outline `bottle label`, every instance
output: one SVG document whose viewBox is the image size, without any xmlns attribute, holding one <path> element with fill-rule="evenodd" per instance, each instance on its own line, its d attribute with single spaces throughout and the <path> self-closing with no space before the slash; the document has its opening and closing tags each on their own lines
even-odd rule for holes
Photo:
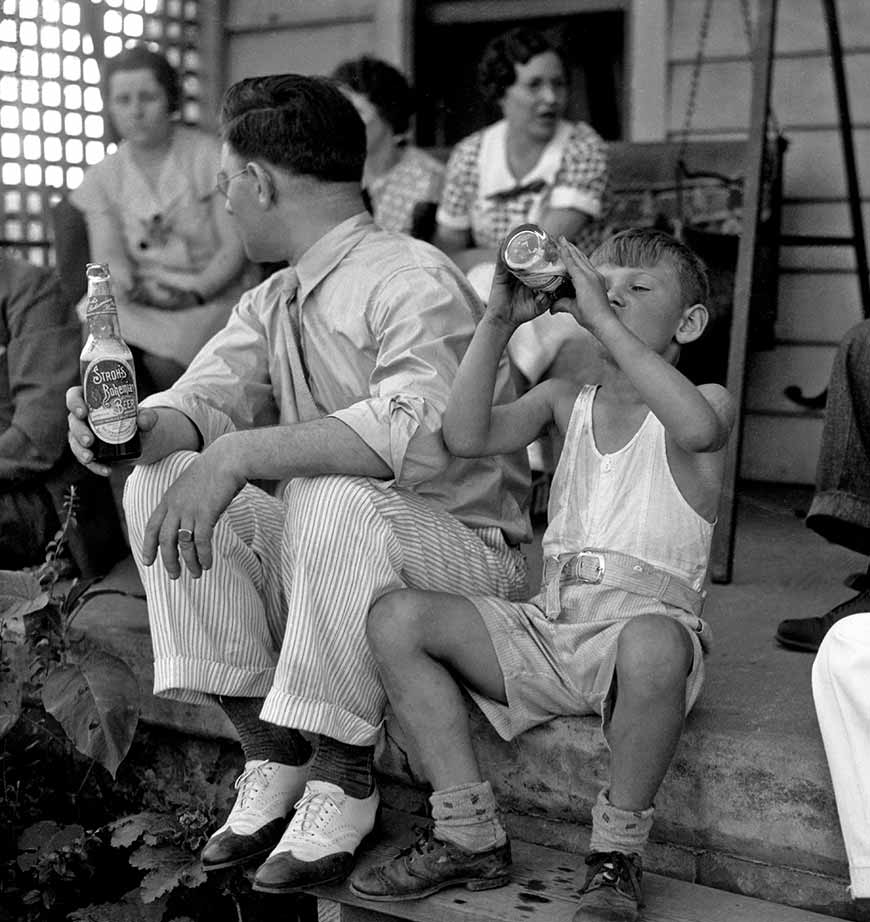
<svg viewBox="0 0 870 922">
<path fill-rule="evenodd" d="M 133 369 L 125 363 L 116 359 L 98 358 L 87 364 L 83 378 L 85 400 L 88 408 L 90 427 L 103 442 L 116 445 L 129 441 L 136 432 L 138 403 Z"/>
</svg>

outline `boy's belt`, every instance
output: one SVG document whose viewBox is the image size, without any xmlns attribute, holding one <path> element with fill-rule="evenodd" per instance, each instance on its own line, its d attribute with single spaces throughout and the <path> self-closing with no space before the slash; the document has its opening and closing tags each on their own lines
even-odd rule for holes
<svg viewBox="0 0 870 922">
<path fill-rule="evenodd" d="M 546 558 L 544 568 L 544 584 L 546 596 L 546 618 L 552 621 L 558 620 L 561 611 L 560 590 L 564 584 L 598 584 L 620 588 L 633 593 L 653 598 L 700 618 L 706 593 L 694 589 L 685 581 L 636 557 L 611 551 L 596 549 L 586 549 L 581 552 Z"/>
</svg>

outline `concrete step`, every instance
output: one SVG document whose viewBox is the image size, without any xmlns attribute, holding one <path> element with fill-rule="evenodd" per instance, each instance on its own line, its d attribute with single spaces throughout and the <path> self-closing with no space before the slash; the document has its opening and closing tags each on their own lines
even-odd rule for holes
<svg viewBox="0 0 870 922">
<path fill-rule="evenodd" d="M 811 656 L 783 650 L 772 639 L 780 618 L 822 613 L 850 594 L 842 583 L 847 574 L 864 569 L 867 560 L 824 543 L 803 527 L 799 513 L 807 507 L 809 492 L 744 485 L 738 507 L 737 550 L 732 584 L 711 586 L 706 613 L 717 639 L 707 662 L 707 682 L 656 800 L 656 818 L 646 864 L 651 871 L 671 878 L 846 919 L 870 921 L 870 912 L 848 900 L 847 867 L 828 770 L 814 713 L 810 685 Z M 590 808 L 608 773 L 608 753 L 595 718 L 555 720 L 509 743 L 501 741 L 470 705 L 470 713 L 483 772 L 492 780 L 512 838 L 582 856 L 588 847 Z M 87 603 L 77 623 L 96 642 L 127 659 L 140 677 L 145 721 L 199 735 L 233 739 L 234 732 L 219 707 L 196 708 L 153 698 L 150 693 L 153 672 L 145 602 L 129 595 L 103 595 Z M 377 763 L 384 804 L 412 813 L 426 814 L 425 792 L 414 755 L 394 721 L 389 721 Z M 102 583 L 102 587 L 142 593 L 131 562 L 127 559 Z"/>
<path fill-rule="evenodd" d="M 462 887 L 449 888 L 422 900 L 385 903 L 362 900 L 351 893 L 346 884 L 314 888 L 311 892 L 318 897 L 318 922 L 385 922 L 396 919 L 417 922 L 513 922 L 519 918 L 538 922 L 572 922 L 586 868 L 574 854 L 512 839 L 513 870 L 511 883 L 503 888 L 471 893 Z M 830 917 L 648 873 L 643 878 L 645 905 L 643 916 L 644 922 L 830 922 Z M 412 842 L 411 827 L 413 818 L 387 810 L 381 818 L 378 837 L 360 856 L 359 863 L 365 867 L 396 854 L 396 843 Z"/>
</svg>

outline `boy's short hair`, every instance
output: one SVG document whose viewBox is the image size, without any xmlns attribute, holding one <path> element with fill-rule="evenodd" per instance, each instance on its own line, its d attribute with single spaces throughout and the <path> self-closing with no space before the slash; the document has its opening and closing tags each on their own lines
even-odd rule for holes
<svg viewBox="0 0 870 922">
<path fill-rule="evenodd" d="M 670 261 L 675 268 L 685 306 L 699 303 L 706 305 L 710 296 L 707 270 L 702 260 L 687 246 L 671 234 L 651 228 L 637 228 L 621 231 L 606 239 L 591 253 L 590 260 L 595 266 L 606 263 L 618 266 L 652 266 L 664 260 Z"/>
<path fill-rule="evenodd" d="M 333 79 L 353 91 L 367 98 L 377 110 L 383 120 L 388 123 L 396 135 L 404 135 L 409 131 L 410 120 L 414 110 L 414 93 L 402 73 L 388 63 L 368 55 L 364 55 L 358 58 L 345 61 L 338 65 L 331 75 Z"/>
<path fill-rule="evenodd" d="M 296 74 L 284 74 L 243 79 L 230 86 L 224 95 L 220 117 L 222 138 L 242 158 L 261 158 L 276 166 L 298 175 L 308 175 L 325 182 L 361 182 L 366 152 L 366 129 L 354 106 L 330 79 Z"/>
</svg>

